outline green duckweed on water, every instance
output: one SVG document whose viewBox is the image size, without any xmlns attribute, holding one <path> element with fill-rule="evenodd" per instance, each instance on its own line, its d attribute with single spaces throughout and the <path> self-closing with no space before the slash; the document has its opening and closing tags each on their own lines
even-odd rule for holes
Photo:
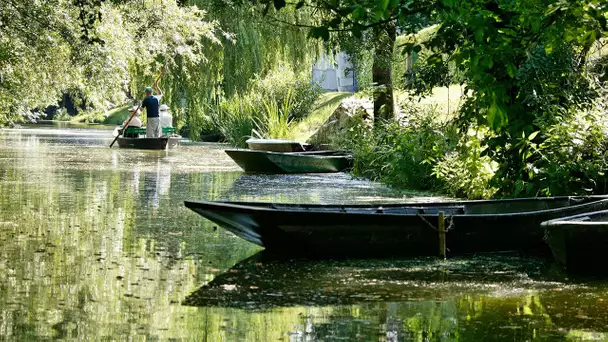
<svg viewBox="0 0 608 342">
<path fill-rule="evenodd" d="M 110 131 L 85 128 L 46 128 L 38 126 L 0 132 L 0 339 L 15 340 L 63 339 L 68 340 L 112 339 L 117 340 L 280 341 L 608 341 L 608 281 L 570 278 L 549 260 L 508 253 L 452 258 L 420 258 L 405 260 L 269 260 L 260 249 L 215 226 L 182 206 L 185 199 L 208 200 L 222 199 L 237 200 L 324 203 L 358 203 L 437 200 L 441 198 L 395 190 L 343 174 L 309 175 L 245 175 L 223 152 L 224 145 L 185 143 L 174 151 L 140 151 L 107 148 L 112 138 Z"/>
</svg>

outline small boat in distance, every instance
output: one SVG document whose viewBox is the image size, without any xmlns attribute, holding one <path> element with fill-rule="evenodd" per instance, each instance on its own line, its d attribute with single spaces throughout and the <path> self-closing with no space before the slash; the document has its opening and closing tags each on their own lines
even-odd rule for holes
<svg viewBox="0 0 608 342">
<path fill-rule="evenodd" d="M 360 257 L 437 255 L 444 237 L 450 254 L 516 250 L 520 251 L 549 252 L 541 225 L 543 221 L 594 211 L 608 209 L 608 196 L 586 196 L 582 197 L 563 197 L 473 201 L 371 205 L 334 205 L 288 204 L 215 201 L 207 202 L 186 201 L 185 206 L 246 240 L 264 247 L 271 253 L 292 255 L 299 254 L 317 257 L 352 256 Z M 447 234 L 440 236 L 437 230 L 441 211 L 444 215 Z"/>
<path fill-rule="evenodd" d="M 161 150 L 174 148 L 178 146 L 181 139 L 181 136 L 175 134 L 174 128 L 162 128 L 163 136 L 156 138 L 139 137 L 141 136 L 145 136 L 146 132 L 146 128 L 133 127 L 129 127 L 124 131 L 124 136 L 120 136 L 117 138 L 117 142 L 120 148 L 144 149 Z"/>
<path fill-rule="evenodd" d="M 251 138 L 246 141 L 250 150 L 266 151 L 281 152 L 300 152 L 307 151 L 311 149 L 311 145 L 307 143 L 303 143 L 295 141 L 279 139 L 261 139 Z"/>
<path fill-rule="evenodd" d="M 181 138 L 182 137 L 168 136 L 153 138 L 130 138 L 118 137 L 117 142 L 120 148 L 147 149 L 158 150 L 171 149 L 177 147 Z"/>
<path fill-rule="evenodd" d="M 316 173 L 339 172 L 349 168 L 352 164 L 352 159 L 351 155 L 344 151 L 319 151 L 283 153 L 277 152 L 247 150 L 241 149 L 229 149 L 224 151 L 246 172 L 259 173 Z"/>
<path fill-rule="evenodd" d="M 542 226 L 545 230 L 545 238 L 551 249 L 552 254 L 557 261 L 565 267 L 567 271 L 575 273 L 595 275 L 608 275 L 608 263 L 605 262 L 606 253 L 606 249 L 608 245 L 608 210 L 602 210 L 603 211 L 590 212 L 543 222 Z"/>
</svg>

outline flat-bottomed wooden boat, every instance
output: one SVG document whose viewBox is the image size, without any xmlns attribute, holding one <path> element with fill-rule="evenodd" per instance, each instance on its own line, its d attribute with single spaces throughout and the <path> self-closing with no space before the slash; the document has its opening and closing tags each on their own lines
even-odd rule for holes
<svg viewBox="0 0 608 342">
<path fill-rule="evenodd" d="M 170 149 L 177 147 L 179 143 L 181 137 L 177 136 L 169 136 L 171 137 L 163 136 L 165 137 L 153 138 L 132 138 L 118 137 L 117 140 L 118 145 L 122 148 L 145 149 L 159 150 Z"/>
<path fill-rule="evenodd" d="M 352 163 L 352 157 L 343 151 L 292 152 L 288 153 L 261 151 L 256 151 L 240 149 L 230 149 L 225 151 L 244 171 L 256 173 L 315 173 L 338 172 L 342 171 L 350 167 Z"/>
<path fill-rule="evenodd" d="M 604 275 L 608 275 L 608 264 L 604 259 L 606 256 L 605 251 L 608 246 L 608 210 L 602 210 L 603 211 L 590 212 L 573 216 L 561 218 L 541 223 L 546 233 L 546 240 L 550 247 L 554 258 L 570 272 L 585 274 Z"/>
<path fill-rule="evenodd" d="M 440 235 L 437 230 L 439 213 L 444 212 L 447 231 L 445 238 L 449 254 L 515 250 L 541 252 L 550 252 L 544 240 L 544 229 L 540 225 L 544 221 L 594 211 L 608 209 L 608 196 L 590 196 L 585 197 L 566 197 L 424 203 L 389 204 L 383 205 L 317 205 L 229 202 L 222 201 L 204 202 L 186 201 L 185 205 L 197 213 L 227 229 L 243 239 L 264 247 L 270 252 L 281 254 L 306 254 L 316 256 L 356 256 L 365 257 L 407 255 L 437 255 L 440 245 Z"/>
</svg>

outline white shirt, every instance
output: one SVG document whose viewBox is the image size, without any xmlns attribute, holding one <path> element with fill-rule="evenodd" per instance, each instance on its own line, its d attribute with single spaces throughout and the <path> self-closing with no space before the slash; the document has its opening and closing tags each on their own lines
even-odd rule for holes
<svg viewBox="0 0 608 342">
<path fill-rule="evenodd" d="M 132 118 L 128 125 L 130 127 L 141 127 L 142 125 L 142 123 L 138 116 L 136 116 Z M 125 122 L 124 121 L 123 126 L 126 122 L 126 119 Z"/>
</svg>

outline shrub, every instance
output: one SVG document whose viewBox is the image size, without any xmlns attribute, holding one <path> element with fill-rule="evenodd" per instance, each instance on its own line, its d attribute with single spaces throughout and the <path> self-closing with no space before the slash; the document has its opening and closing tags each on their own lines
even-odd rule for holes
<svg viewBox="0 0 608 342">
<path fill-rule="evenodd" d="M 482 154 L 488 147 L 482 144 L 482 140 L 487 134 L 487 129 L 477 128 L 470 128 L 465 136 L 461 138 L 456 149 L 440 159 L 433 169 L 433 175 L 441 181 L 442 185 L 442 190 L 454 197 L 461 197 L 471 199 L 486 199 L 491 197 L 496 193 L 497 189 L 490 186 L 490 182 L 495 175 L 497 164 L 488 157 Z"/>
<path fill-rule="evenodd" d="M 510 167 L 510 164 L 502 166 L 485 154 L 487 147 L 483 142 L 490 138 L 488 130 L 470 129 L 468 135 L 460 141 L 458 149 L 444 157 L 434 168 L 434 175 L 442 181 L 444 191 L 453 196 L 474 199 L 496 197 L 522 197 L 572 195 L 586 195 L 596 193 L 606 193 L 606 171 L 608 167 L 608 142 L 606 138 L 608 123 L 598 111 L 581 113 L 571 116 L 561 122 L 548 126 L 542 131 L 534 132 L 528 135 L 523 134 L 512 148 L 518 149 L 521 159 L 522 170 L 513 177 L 508 177 L 497 171 L 502 167 Z"/>
<path fill-rule="evenodd" d="M 441 122 L 437 120 L 439 114 L 433 106 L 424 108 L 412 105 L 408 105 L 401 110 L 406 113 L 407 121 L 388 123 L 372 131 L 360 125 L 351 128 L 346 135 L 336 143 L 353 151 L 355 159 L 353 170 L 355 174 L 396 186 L 413 189 L 426 190 L 439 188 L 440 184 L 432 172 L 434 166 L 443 156 L 454 148 L 458 140 L 456 134 L 456 126 L 451 122 Z"/>
<path fill-rule="evenodd" d="M 53 116 L 53 120 L 60 121 L 69 121 L 71 120 L 71 116 L 70 116 L 65 108 L 58 108 Z"/>
<path fill-rule="evenodd" d="M 245 141 L 250 137 L 259 120 L 258 115 L 255 109 L 256 105 L 249 96 L 242 96 L 235 94 L 231 99 L 223 102 L 217 108 L 210 108 L 209 113 L 210 119 L 218 132 L 225 138 L 227 142 L 234 146 L 241 147 L 246 147 Z"/>
<path fill-rule="evenodd" d="M 280 107 L 273 99 L 268 101 L 264 99 L 263 102 L 265 109 L 262 124 L 258 126 L 258 133 L 259 137 L 280 138 L 287 138 L 289 134 L 292 120 L 290 120 L 289 115 L 290 112 L 293 107 L 293 99 L 291 90 L 289 90 L 287 96 L 283 98 L 283 101 Z"/>
<path fill-rule="evenodd" d="M 278 107 L 285 103 L 285 98 L 292 98 L 291 105 L 288 116 L 290 120 L 299 120 L 309 115 L 314 108 L 314 104 L 321 92 L 321 90 L 319 86 L 311 82 L 311 75 L 308 73 L 301 73 L 297 74 L 290 68 L 280 67 L 273 70 L 264 78 L 256 78 L 253 82 L 249 93 L 256 96 L 261 102 L 262 100 L 269 101 L 274 100 Z"/>
<path fill-rule="evenodd" d="M 314 108 L 314 104 L 320 93 L 319 87 L 310 82 L 310 75 L 302 74 L 296 75 L 292 70 L 284 68 L 278 68 L 263 79 L 258 78 L 254 80 L 248 92 L 243 95 L 236 94 L 229 99 L 225 99 L 216 108 L 207 108 L 208 120 L 215 131 L 219 132 L 230 144 L 242 147 L 246 146 L 245 141 L 253 134 L 261 138 L 286 138 L 289 134 L 292 121 L 301 119 L 311 113 Z"/>
<path fill-rule="evenodd" d="M 576 114 L 572 119 L 549 127 L 544 135 L 544 141 L 534 148 L 528 164 L 528 184 L 521 179 L 516 182 L 516 190 L 530 188 L 533 195 L 582 195 L 594 193 L 606 193 L 606 178 L 608 147 L 605 133 L 608 128 L 605 116 L 596 112 Z"/>
</svg>

